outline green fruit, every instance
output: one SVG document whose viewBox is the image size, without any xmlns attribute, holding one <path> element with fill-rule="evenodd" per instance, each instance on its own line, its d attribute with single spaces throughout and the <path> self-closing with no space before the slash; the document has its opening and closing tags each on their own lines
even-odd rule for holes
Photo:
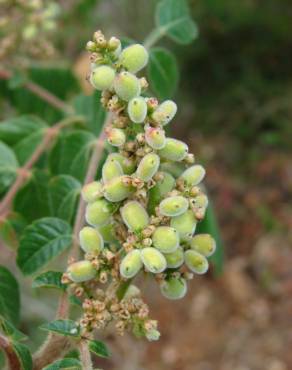
<svg viewBox="0 0 292 370">
<path fill-rule="evenodd" d="M 89 203 L 86 208 L 85 218 L 88 223 L 89 224 L 93 226 L 102 226 L 110 222 L 111 217 L 111 213 L 112 209 L 111 205 L 107 200 L 103 199 L 99 199 L 93 203 Z"/>
<path fill-rule="evenodd" d="M 102 237 L 98 230 L 94 228 L 87 226 L 83 227 L 79 233 L 79 239 L 81 247 L 86 253 L 96 253 L 100 252 L 103 248 L 104 246 L 104 242 Z"/>
<path fill-rule="evenodd" d="M 126 135 L 124 131 L 124 130 L 117 128 L 112 128 L 107 131 L 107 139 L 110 145 L 117 147 L 119 147 L 125 144 L 126 140 Z"/>
<path fill-rule="evenodd" d="M 123 171 L 121 165 L 116 160 L 112 159 L 108 159 L 104 164 L 102 168 L 102 178 L 104 182 L 110 181 L 112 179 L 120 176 L 123 175 Z"/>
<path fill-rule="evenodd" d="M 116 241 L 115 233 L 114 232 L 114 228 L 113 224 L 109 223 L 110 224 L 107 224 L 98 228 L 98 230 L 100 233 L 104 241 L 104 242 L 109 243 Z"/>
<path fill-rule="evenodd" d="M 176 103 L 170 100 L 166 100 L 166 101 L 159 105 L 152 115 L 152 118 L 158 123 L 164 125 L 168 124 L 173 118 L 175 115 L 177 111 L 177 107 Z"/>
<path fill-rule="evenodd" d="M 159 208 L 160 212 L 162 215 L 172 217 L 181 215 L 183 213 L 187 210 L 189 205 L 188 201 L 185 197 L 181 196 L 172 196 L 166 198 L 160 203 Z"/>
<path fill-rule="evenodd" d="M 159 226 L 161 227 L 157 227 L 152 236 L 152 238 L 153 246 L 160 250 L 161 252 L 166 253 L 171 253 L 175 251 L 178 247 L 179 245 L 179 235 L 177 231 L 173 228 L 168 226 Z"/>
<path fill-rule="evenodd" d="M 127 110 L 130 118 L 134 123 L 143 123 L 147 115 L 147 104 L 144 98 L 142 97 L 137 97 L 132 99 L 131 99 L 128 104 Z"/>
<path fill-rule="evenodd" d="M 124 222 L 130 231 L 137 232 L 141 231 L 143 229 L 148 225 L 149 221 L 149 217 L 145 209 L 139 202 L 135 201 L 130 201 L 125 204 L 120 210 L 122 218 Z"/>
<path fill-rule="evenodd" d="M 168 162 L 165 162 L 161 163 L 160 168 L 161 171 L 164 171 L 169 173 L 176 178 L 178 178 L 183 172 L 185 168 L 185 166 L 181 163 L 177 163 L 166 161 Z"/>
<path fill-rule="evenodd" d="M 120 55 L 119 60 L 120 64 L 130 72 L 135 73 L 139 71 L 145 67 L 148 62 L 148 57 L 149 59 L 148 53 L 146 49 L 143 45 L 138 44 L 134 44 L 134 45 L 129 46 L 122 51 Z"/>
<path fill-rule="evenodd" d="M 146 182 L 150 180 L 154 176 L 157 171 L 159 167 L 160 161 L 160 159 L 158 155 L 154 153 L 150 153 L 143 157 L 143 158 L 139 164 L 137 170 L 137 177 L 143 181 Z"/>
<path fill-rule="evenodd" d="M 124 173 L 124 174 L 128 175 L 133 173 L 135 171 L 136 167 L 134 162 L 130 159 L 125 157 L 119 153 L 110 153 L 107 160 L 114 160 L 118 162 L 121 166 Z"/>
<path fill-rule="evenodd" d="M 141 254 L 139 250 L 135 249 L 127 254 L 123 259 L 120 265 L 120 272 L 121 276 L 127 279 L 129 279 L 135 276 L 141 269 L 143 265 L 141 258 Z"/>
<path fill-rule="evenodd" d="M 206 257 L 212 256 L 211 255 L 215 252 L 216 248 L 216 243 L 212 236 L 208 234 L 198 234 L 191 239 L 191 243 L 190 244 L 191 248 Z"/>
<path fill-rule="evenodd" d="M 134 98 L 140 95 L 141 89 L 140 83 L 137 77 L 134 75 L 128 72 L 120 72 L 122 73 L 118 74 L 114 80 L 114 88 L 116 93 L 122 100 L 129 101 Z"/>
<path fill-rule="evenodd" d="M 194 250 L 187 250 L 185 253 L 185 263 L 189 269 L 193 272 L 197 274 L 203 274 L 207 272 L 209 266 L 208 261 L 206 257 Z"/>
<path fill-rule="evenodd" d="M 183 142 L 182 141 L 171 138 L 166 138 L 166 142 L 164 148 L 158 151 L 158 154 L 163 158 L 174 161 L 180 161 L 184 159 L 188 153 L 188 146 Z"/>
<path fill-rule="evenodd" d="M 172 218 L 170 224 L 170 226 L 174 228 L 178 231 L 180 238 L 180 240 L 185 242 L 186 241 L 190 240 L 194 233 L 196 228 L 196 224 L 197 222 L 193 213 L 191 210 L 187 210 L 187 211 L 180 215 Z"/>
<path fill-rule="evenodd" d="M 94 278 L 96 274 L 96 271 L 92 265 L 90 261 L 84 260 L 82 261 L 76 262 L 70 265 L 67 270 L 68 275 L 70 279 L 71 280 L 76 283 L 79 283 L 88 281 Z"/>
<path fill-rule="evenodd" d="M 205 194 L 201 194 L 197 196 L 193 198 L 192 197 L 190 201 L 191 203 L 191 207 L 196 217 L 196 215 L 199 211 L 200 215 L 200 219 L 204 217 L 206 210 L 208 206 L 208 199 L 206 195 Z"/>
<path fill-rule="evenodd" d="M 140 297 L 141 296 L 141 292 L 139 288 L 136 285 L 132 284 L 128 287 L 128 288 L 123 298 L 123 300 L 128 300 L 132 298 Z"/>
<path fill-rule="evenodd" d="M 104 185 L 104 197 L 111 202 L 119 202 L 125 199 L 133 192 L 134 188 L 125 184 L 124 180 L 127 176 L 120 176 L 115 178 L 114 178 L 108 182 Z"/>
<path fill-rule="evenodd" d="M 177 300 L 182 298 L 186 295 L 187 289 L 187 284 L 185 280 L 186 279 L 180 278 L 171 277 L 160 284 L 160 289 L 163 296 L 169 299 L 173 300 Z"/>
<path fill-rule="evenodd" d="M 85 202 L 90 203 L 94 202 L 95 201 L 103 196 L 102 190 L 102 186 L 101 182 L 97 181 L 95 181 L 85 185 L 82 189 L 81 195 Z"/>
<path fill-rule="evenodd" d="M 161 149 L 165 146 L 166 142 L 165 133 L 163 129 L 159 127 L 153 127 L 149 125 L 145 125 L 145 139 L 148 145 L 154 149 L 157 150 Z"/>
<path fill-rule="evenodd" d="M 99 90 L 103 90 L 110 89 L 112 86 L 115 77 L 115 73 L 114 69 L 106 65 L 101 65 L 103 66 L 99 66 L 93 70 L 90 77 L 90 81 L 93 86 L 97 89 Z"/>
<path fill-rule="evenodd" d="M 167 265 L 166 260 L 162 253 L 157 250 L 157 249 L 150 247 L 146 247 L 141 250 L 141 258 L 143 263 L 146 268 L 146 269 L 152 273 L 159 273 L 163 272 L 166 268 Z"/>
<path fill-rule="evenodd" d="M 155 329 L 150 329 L 152 330 L 147 331 L 145 335 L 148 340 L 151 341 L 155 341 L 159 340 L 160 336 L 160 332 L 159 331 Z"/>
<path fill-rule="evenodd" d="M 162 197 L 164 196 L 174 188 L 175 184 L 175 180 L 173 176 L 166 172 L 163 172 L 163 179 L 160 181 L 158 181 L 154 188 L 158 188 L 157 189 L 159 192 L 160 197 Z"/>
<path fill-rule="evenodd" d="M 170 268 L 177 268 L 181 266 L 184 262 L 184 252 L 182 247 L 177 247 L 179 248 L 175 251 L 174 252 L 165 254 L 165 256 L 167 263 L 167 267 Z"/>
<path fill-rule="evenodd" d="M 185 181 L 187 185 L 192 186 L 198 185 L 203 179 L 205 175 L 206 172 L 204 168 L 200 165 L 193 165 L 183 172 L 181 176 Z"/>
</svg>

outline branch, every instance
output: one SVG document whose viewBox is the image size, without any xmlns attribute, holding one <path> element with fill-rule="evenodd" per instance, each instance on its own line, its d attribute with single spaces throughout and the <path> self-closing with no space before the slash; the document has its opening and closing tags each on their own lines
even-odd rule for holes
<svg viewBox="0 0 292 370">
<path fill-rule="evenodd" d="M 79 347 L 80 357 L 81 362 L 82 366 L 82 369 L 87 370 L 92 370 L 93 368 L 90 351 L 89 352 L 88 344 L 86 340 L 81 340 L 78 347 Z"/>
<path fill-rule="evenodd" d="M 30 80 L 28 80 L 23 83 L 24 87 L 43 100 L 55 108 L 67 114 L 73 114 L 74 112 L 73 108 L 66 104 L 66 103 L 46 89 L 34 82 Z M 12 77 L 12 73 L 9 71 L 2 69 L 0 71 L 0 79 L 7 80 L 8 80 Z"/>
<path fill-rule="evenodd" d="M 10 342 L 6 337 L 1 334 L 0 335 L 0 347 L 5 353 L 9 364 L 9 368 L 12 370 L 21 370 L 21 366 L 17 356 L 13 350 L 13 349 Z"/>
</svg>

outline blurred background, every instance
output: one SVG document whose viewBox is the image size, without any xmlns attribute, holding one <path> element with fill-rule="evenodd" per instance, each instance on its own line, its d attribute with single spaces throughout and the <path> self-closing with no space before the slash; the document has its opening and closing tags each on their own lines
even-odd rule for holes
<svg viewBox="0 0 292 370">
<path fill-rule="evenodd" d="M 190 46 L 178 45 L 167 39 L 161 39 L 157 45 L 166 47 L 176 55 L 180 72 L 180 77 L 174 99 L 178 102 L 179 111 L 171 128 L 173 135 L 186 141 L 197 158 L 207 169 L 206 186 L 212 199 L 220 230 L 225 257 L 223 274 L 216 278 L 212 275 L 194 278 L 185 300 L 174 302 L 165 300 L 150 282 L 144 282 L 143 290 L 151 309 L 152 317 L 157 318 L 162 335 L 159 343 L 151 343 L 128 336 L 121 338 L 110 332 L 105 336 L 113 354 L 111 360 L 99 360 L 96 365 L 106 370 L 292 370 L 292 365 L 292 159 L 292 0 L 190 0 L 189 4 L 192 16 L 199 28 L 199 36 Z M 71 95 L 76 91 L 75 83 L 81 85 L 85 94 L 90 94 L 91 90 L 85 79 L 88 69 L 88 57 L 83 48 L 95 29 L 102 29 L 107 36 L 125 37 L 142 42 L 153 28 L 156 0 L 66 0 L 58 2 L 59 8 L 57 31 L 53 36 L 54 51 L 40 63 L 66 65 L 72 69 L 77 82 L 72 82 Z M 27 306 L 22 318 L 22 329 L 38 338 L 37 326 L 45 319 L 53 319 L 55 307 L 52 298 L 43 303 L 36 292 L 32 300 L 23 292 L 23 306 Z M 13 104 L 18 99 L 14 95 L 9 102 L 2 97 L 0 101 L 0 114 L 1 120 L 14 113 Z M 23 113 L 34 113 L 31 105 L 22 101 L 18 108 Z M 56 80 L 44 81 L 48 86 L 60 83 Z"/>
</svg>

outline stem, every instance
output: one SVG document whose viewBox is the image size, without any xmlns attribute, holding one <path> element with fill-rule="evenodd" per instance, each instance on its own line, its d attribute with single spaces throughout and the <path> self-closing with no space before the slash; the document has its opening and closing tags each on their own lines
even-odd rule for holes
<svg viewBox="0 0 292 370">
<path fill-rule="evenodd" d="M 71 114 L 75 112 L 74 111 L 73 108 L 66 104 L 66 103 L 46 89 L 34 82 L 30 80 L 27 80 L 23 85 L 24 87 L 55 108 L 67 114 Z M 12 73 L 11 72 L 7 70 L 1 69 L 0 72 L 0 79 L 8 80 L 12 77 Z"/>
<path fill-rule="evenodd" d="M 158 27 L 151 31 L 150 33 L 146 38 L 143 44 L 144 44 L 145 48 L 149 50 L 153 45 L 157 43 L 165 34 L 164 30 L 162 27 Z"/>
<path fill-rule="evenodd" d="M 81 340 L 79 344 L 80 359 L 82 364 L 82 369 L 87 370 L 92 370 L 93 368 L 90 352 L 88 346 L 88 344 L 86 340 Z"/>
<path fill-rule="evenodd" d="M 36 148 L 29 159 L 22 167 L 18 169 L 18 173 L 17 177 L 15 181 L 9 190 L 4 197 L 0 204 L 0 215 L 5 215 L 9 210 L 11 204 L 15 196 L 19 190 L 25 182 L 28 176 L 30 170 L 38 160 L 51 143 L 62 128 L 72 123 L 84 118 L 77 116 L 72 116 L 64 119 L 53 126 L 48 128 L 42 141 Z"/>
<path fill-rule="evenodd" d="M 0 335 L 0 348 L 5 352 L 9 366 L 10 369 L 13 370 L 21 370 L 21 366 L 17 356 L 13 350 L 13 348 L 10 342 L 6 337 L 1 334 Z"/>
</svg>

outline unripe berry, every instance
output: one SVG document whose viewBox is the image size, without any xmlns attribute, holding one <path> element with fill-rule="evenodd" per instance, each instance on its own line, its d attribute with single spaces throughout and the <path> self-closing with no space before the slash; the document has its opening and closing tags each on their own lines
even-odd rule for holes
<svg viewBox="0 0 292 370">
<path fill-rule="evenodd" d="M 160 332 L 156 329 L 152 329 L 148 331 L 147 331 L 145 335 L 148 340 L 151 341 L 155 341 L 159 340 L 160 336 Z"/>
<path fill-rule="evenodd" d="M 170 268 L 177 268 L 181 266 L 184 262 L 184 252 L 182 247 L 178 247 L 174 252 L 165 254 L 165 256 L 167 263 L 167 267 Z"/>
<path fill-rule="evenodd" d="M 206 257 L 209 257 L 215 252 L 216 248 L 216 243 L 212 236 L 208 234 L 198 234 L 193 237 L 190 244 L 191 248 Z"/>
<path fill-rule="evenodd" d="M 85 216 L 86 220 L 90 225 L 95 226 L 102 226 L 106 224 L 110 221 L 111 217 L 111 205 L 107 200 L 103 199 L 99 199 L 93 203 L 89 203 L 86 208 L 86 212 Z"/>
<path fill-rule="evenodd" d="M 166 138 L 166 142 L 164 148 L 158 151 L 158 154 L 162 157 L 169 160 L 176 161 L 180 161 L 184 159 L 188 153 L 188 146 L 183 142 L 182 141 L 171 138 Z"/>
<path fill-rule="evenodd" d="M 142 97 L 138 97 L 131 99 L 128 104 L 127 111 L 130 118 L 134 123 L 143 123 L 146 117 L 147 113 L 147 105 L 145 99 Z"/>
<path fill-rule="evenodd" d="M 110 223 L 108 224 L 107 224 L 98 228 L 98 230 L 100 233 L 104 241 L 104 242 L 109 243 L 116 241 L 116 238 L 114 232 L 114 228 L 112 224 Z"/>
<path fill-rule="evenodd" d="M 106 65 L 101 65 L 103 66 L 99 66 L 93 70 L 90 77 L 90 81 L 91 83 L 96 89 L 101 90 L 106 90 L 111 88 L 113 84 L 113 82 L 115 78 L 115 73 L 114 69 Z"/>
<path fill-rule="evenodd" d="M 166 198 L 161 202 L 159 206 L 159 210 L 162 215 L 171 217 L 178 216 L 182 214 L 187 210 L 189 205 L 188 201 L 185 197 L 181 196 L 172 196 Z"/>
<path fill-rule="evenodd" d="M 200 165 L 193 165 L 184 171 L 181 176 L 185 181 L 188 186 L 193 186 L 197 185 L 202 181 L 204 177 L 206 172 L 204 168 Z"/>
<path fill-rule="evenodd" d="M 148 145 L 154 149 L 157 150 L 161 149 L 165 146 L 166 142 L 165 133 L 163 129 L 159 127 L 152 127 L 149 125 L 145 125 L 145 139 Z"/>
<path fill-rule="evenodd" d="M 149 153 L 142 159 L 138 166 L 137 171 L 137 177 L 143 181 L 146 182 L 150 180 L 155 174 L 157 171 L 159 167 L 160 161 L 160 159 L 158 155 L 154 153 Z"/>
<path fill-rule="evenodd" d="M 177 111 L 177 107 L 176 103 L 170 100 L 166 100 L 161 104 L 157 107 L 157 109 L 153 112 L 152 117 L 154 121 L 160 124 L 165 125 L 169 123 L 173 118 L 175 115 Z"/>
<path fill-rule="evenodd" d="M 193 272 L 197 274 L 203 274 L 207 272 L 209 266 L 208 261 L 206 257 L 194 250 L 187 250 L 185 253 L 185 263 L 189 269 Z"/>
<path fill-rule="evenodd" d="M 119 176 L 123 175 L 123 171 L 121 166 L 116 160 L 112 159 L 108 159 L 104 164 L 102 168 L 102 178 L 104 182 L 110 181 L 112 179 Z"/>
<path fill-rule="evenodd" d="M 196 224 L 197 222 L 192 211 L 191 210 L 187 210 L 187 211 L 180 215 L 172 218 L 170 224 L 170 226 L 174 228 L 178 231 L 180 238 L 181 241 L 186 241 L 190 240 L 194 233 L 196 228 Z"/>
<path fill-rule="evenodd" d="M 85 202 L 90 203 L 94 202 L 95 201 L 103 196 L 102 191 L 102 186 L 101 182 L 97 181 L 95 181 L 85 185 L 82 189 L 81 195 Z"/>
<path fill-rule="evenodd" d="M 123 100 L 128 101 L 140 95 L 141 90 L 140 83 L 136 76 L 128 72 L 122 72 L 116 76 L 113 83 L 116 94 Z"/>
<path fill-rule="evenodd" d="M 160 283 L 160 289 L 163 296 L 169 299 L 173 300 L 177 300 L 182 298 L 186 295 L 187 289 L 187 284 L 185 279 L 181 278 L 172 277 Z"/>
<path fill-rule="evenodd" d="M 78 283 L 84 282 L 90 280 L 94 278 L 96 274 L 96 271 L 92 265 L 90 261 L 84 260 L 82 261 L 76 262 L 70 265 L 67 270 L 68 276 L 73 282 Z"/>
<path fill-rule="evenodd" d="M 86 253 L 98 253 L 102 250 L 104 246 L 104 242 L 102 237 L 98 230 L 92 227 L 86 226 L 87 227 L 83 227 L 79 233 L 79 239 L 81 247 Z"/>
<path fill-rule="evenodd" d="M 112 146 L 119 147 L 125 144 L 126 140 L 126 135 L 124 131 L 124 130 L 117 128 L 111 128 L 106 131 L 107 136 L 108 143 L 112 145 Z"/>
<path fill-rule="evenodd" d="M 163 171 L 167 172 L 176 178 L 178 178 L 183 172 L 185 168 L 185 166 L 181 163 L 166 161 L 167 162 L 162 162 L 160 166 L 160 170 Z"/>
<path fill-rule="evenodd" d="M 168 226 L 159 226 L 161 227 L 157 227 L 152 236 L 152 241 L 154 246 L 162 252 L 165 253 L 171 253 L 175 251 L 178 247 L 179 245 L 179 235 L 177 231 L 173 228 Z"/>
<path fill-rule="evenodd" d="M 114 178 L 108 182 L 104 185 L 104 197 L 111 202 L 119 202 L 127 198 L 133 191 L 134 190 L 132 186 L 130 186 L 126 185 L 126 176 L 121 176 Z"/>
<path fill-rule="evenodd" d="M 139 297 L 141 296 L 141 292 L 139 288 L 136 285 L 132 284 L 128 287 L 128 288 L 125 294 L 123 299 L 125 300 L 133 298 Z"/>
<path fill-rule="evenodd" d="M 108 160 L 116 160 L 121 166 L 124 173 L 124 174 L 128 175 L 133 173 L 135 170 L 135 162 L 130 159 L 125 157 L 119 153 L 112 153 L 108 155 Z"/>
<path fill-rule="evenodd" d="M 120 265 L 120 272 L 121 276 L 127 279 L 129 279 L 135 276 L 139 271 L 142 268 L 143 264 L 141 258 L 141 254 L 139 250 L 135 249 L 127 254 L 123 259 Z"/>
<path fill-rule="evenodd" d="M 163 272 L 166 268 L 167 265 L 166 260 L 162 253 L 158 250 L 152 247 L 146 247 L 141 250 L 141 258 L 143 263 L 147 270 L 153 273 L 159 273 Z"/>
<path fill-rule="evenodd" d="M 119 60 L 120 64 L 130 72 L 135 73 L 139 71 L 145 67 L 148 62 L 148 57 L 149 59 L 148 53 L 146 49 L 143 45 L 138 44 L 134 44 L 129 46 L 122 51 L 120 55 Z"/>
<path fill-rule="evenodd" d="M 205 194 L 201 194 L 191 199 L 190 198 L 190 203 L 192 210 L 194 213 L 196 218 L 200 220 L 204 217 L 206 210 L 208 206 L 208 199 L 206 195 Z"/>
<path fill-rule="evenodd" d="M 130 201 L 125 204 L 120 210 L 120 211 L 123 221 L 126 225 L 130 231 L 137 232 L 141 231 L 143 229 L 148 225 L 149 221 L 149 217 L 146 211 L 142 205 L 139 202 L 135 201 Z"/>
<path fill-rule="evenodd" d="M 153 189 L 158 190 L 159 192 L 159 196 L 162 198 L 164 196 L 174 188 L 175 184 L 175 180 L 173 176 L 166 172 L 162 172 L 163 174 L 163 179 L 157 183 Z"/>
<path fill-rule="evenodd" d="M 111 37 L 108 42 L 108 46 L 107 44 L 109 50 L 112 51 L 116 50 L 117 49 L 121 46 L 121 42 L 118 38 L 114 37 Z"/>
</svg>

